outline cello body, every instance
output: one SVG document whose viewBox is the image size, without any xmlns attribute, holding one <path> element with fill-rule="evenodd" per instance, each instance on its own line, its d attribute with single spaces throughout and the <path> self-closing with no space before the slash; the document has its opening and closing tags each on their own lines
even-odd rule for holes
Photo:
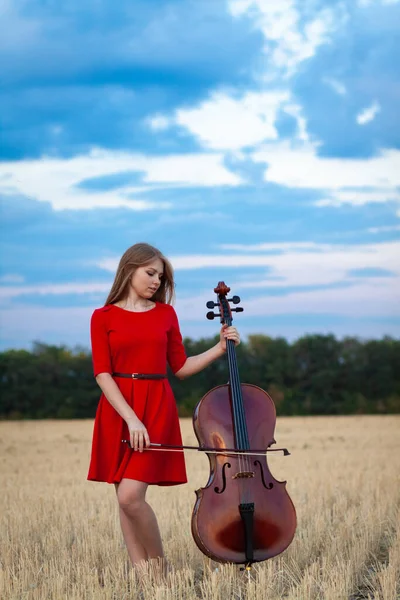
<svg viewBox="0 0 400 600">
<path fill-rule="evenodd" d="M 267 455 L 251 455 L 251 448 L 268 448 L 275 443 L 274 434 L 276 419 L 275 405 L 268 393 L 254 385 L 239 383 L 233 342 L 229 350 L 230 383 L 212 388 L 197 404 L 193 418 L 193 427 L 201 448 L 214 448 L 222 452 L 207 453 L 210 465 L 210 474 L 206 486 L 196 491 L 196 501 L 192 515 L 192 535 L 199 549 L 206 555 L 216 561 L 250 565 L 273 557 L 284 551 L 292 541 L 296 528 L 296 514 L 294 506 L 286 490 L 286 482 L 276 480 L 270 472 L 267 462 Z M 238 449 L 238 454 L 223 454 L 224 449 Z"/>
</svg>

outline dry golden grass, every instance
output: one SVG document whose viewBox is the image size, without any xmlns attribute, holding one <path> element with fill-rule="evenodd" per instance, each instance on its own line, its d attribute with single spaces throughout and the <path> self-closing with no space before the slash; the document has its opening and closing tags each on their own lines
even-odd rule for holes
<svg viewBox="0 0 400 600">
<path fill-rule="evenodd" d="M 250 578 L 236 566 L 213 564 L 201 554 L 191 537 L 190 518 L 195 498 L 194 490 L 206 484 L 209 469 L 207 457 L 187 452 L 188 485 L 168 488 L 150 487 L 148 497 L 158 516 L 167 556 L 174 567 L 165 584 L 157 583 L 151 572 L 141 587 L 132 572 L 120 531 L 114 485 L 86 481 L 93 421 L 0 422 L 1 549 L 0 568 L 0 598 L 9 600 L 94 599 L 193 600 L 199 598 L 210 600 L 273 600 L 283 598 L 288 600 L 395 599 L 400 596 L 400 515 L 400 418 L 363 416 L 322 418 L 279 418 L 276 430 L 277 445 L 288 447 L 292 454 L 286 458 L 275 455 L 269 458 L 270 469 L 275 478 L 288 481 L 288 491 L 297 509 L 298 527 L 294 541 L 281 556 L 254 566 Z M 182 420 L 184 443 L 195 443 L 190 420 Z"/>
</svg>

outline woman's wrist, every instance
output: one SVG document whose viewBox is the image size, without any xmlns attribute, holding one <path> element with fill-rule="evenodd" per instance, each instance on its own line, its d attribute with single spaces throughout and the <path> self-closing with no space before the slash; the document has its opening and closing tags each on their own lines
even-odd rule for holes
<svg viewBox="0 0 400 600">
<path fill-rule="evenodd" d="M 134 415 L 128 415 L 128 416 L 124 418 L 125 422 L 127 423 L 132 420 L 138 420 L 138 416 L 137 418 L 136 414 L 132 414 Z"/>
<path fill-rule="evenodd" d="M 222 343 L 223 342 L 218 342 L 218 345 L 217 343 L 216 348 L 218 348 L 220 354 L 222 357 L 225 353 L 226 355 L 226 349 L 223 348 Z"/>
</svg>

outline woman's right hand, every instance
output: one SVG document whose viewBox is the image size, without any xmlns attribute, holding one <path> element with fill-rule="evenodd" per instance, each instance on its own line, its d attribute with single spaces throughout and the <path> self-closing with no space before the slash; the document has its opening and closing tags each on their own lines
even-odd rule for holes
<svg viewBox="0 0 400 600">
<path fill-rule="evenodd" d="M 129 432 L 130 446 L 136 451 L 142 452 L 144 447 L 150 447 L 150 439 L 146 428 L 142 422 L 136 417 L 131 417 L 126 420 Z"/>
</svg>

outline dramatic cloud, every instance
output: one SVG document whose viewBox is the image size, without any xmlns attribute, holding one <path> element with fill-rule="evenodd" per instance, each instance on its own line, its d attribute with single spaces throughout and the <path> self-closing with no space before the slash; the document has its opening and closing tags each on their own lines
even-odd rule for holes
<svg viewBox="0 0 400 600">
<path fill-rule="evenodd" d="M 0 114 L 3 122 L 0 170 L 1 231 L 0 298 L 2 329 L 1 347 L 26 347 L 33 338 L 54 343 L 89 343 L 88 327 L 91 311 L 105 301 L 121 253 L 137 241 L 147 241 L 163 250 L 175 267 L 178 311 L 185 334 L 200 336 L 215 332 L 204 320 L 204 304 L 217 280 L 225 278 L 246 300 L 242 332 L 267 332 L 292 338 L 307 331 L 380 336 L 398 333 L 399 298 L 400 164 L 398 105 L 399 1 L 379 0 L 304 2 L 297 0 L 230 0 L 221 3 L 196 0 L 129 1 L 75 0 L 68 2 L 6 1 L 2 5 Z"/>
</svg>

